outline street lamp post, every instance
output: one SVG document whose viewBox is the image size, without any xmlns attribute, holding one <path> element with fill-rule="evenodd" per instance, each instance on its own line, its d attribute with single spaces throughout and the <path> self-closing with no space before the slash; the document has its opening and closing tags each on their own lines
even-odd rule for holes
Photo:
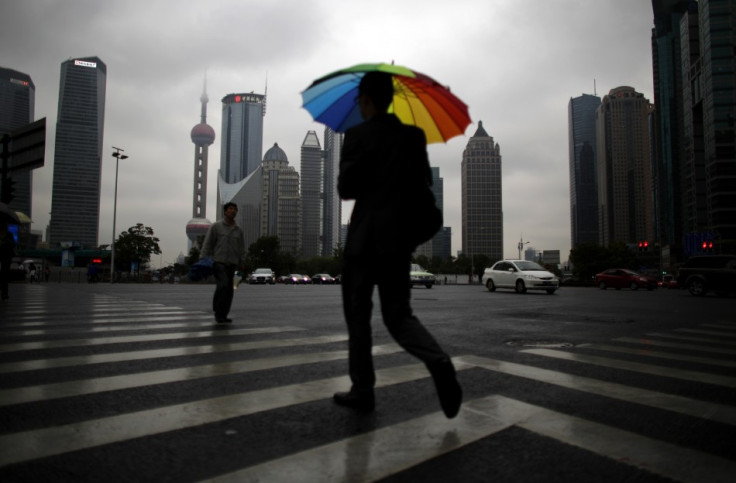
<svg viewBox="0 0 736 483">
<path fill-rule="evenodd" d="M 113 225 L 112 232 L 111 255 L 110 283 L 114 283 L 115 263 L 115 246 L 116 224 L 117 195 L 118 179 L 118 170 L 119 160 L 128 158 L 128 156 L 120 153 L 124 151 L 122 148 L 112 147 L 115 151 L 111 155 L 116 158 L 116 168 L 115 179 L 114 200 Z"/>
</svg>

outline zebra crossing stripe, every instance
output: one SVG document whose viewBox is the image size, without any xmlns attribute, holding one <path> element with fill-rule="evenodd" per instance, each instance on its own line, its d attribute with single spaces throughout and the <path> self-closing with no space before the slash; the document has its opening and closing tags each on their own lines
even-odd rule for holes
<svg viewBox="0 0 736 483">
<path fill-rule="evenodd" d="M 259 334 L 292 331 L 300 331 L 306 329 L 299 327 L 286 327 L 245 328 L 241 329 L 231 328 L 213 329 L 197 332 L 179 332 L 171 334 L 147 334 L 124 336 L 67 340 L 52 340 L 0 345 L 0 352 L 5 353 L 28 350 L 83 346 L 138 342 L 182 340 L 214 337 L 222 338 L 234 335 Z M 216 326 L 212 322 L 211 327 Z"/>
<path fill-rule="evenodd" d="M 677 332 L 691 333 L 695 334 L 710 335 L 718 337 L 736 338 L 736 333 L 731 331 L 724 332 L 720 331 L 714 331 L 698 329 L 681 328 L 679 329 L 673 329 Z"/>
<path fill-rule="evenodd" d="M 581 344 L 579 347 L 590 349 L 627 354 L 630 354 L 663 359 L 690 362 L 708 365 L 736 368 L 736 361 L 703 357 L 696 356 L 682 355 L 655 351 L 648 349 L 635 349 L 624 347 L 605 344 Z"/>
<path fill-rule="evenodd" d="M 233 361 L 226 364 L 219 363 L 185 367 L 181 368 L 105 377 L 39 385 L 14 389 L 0 390 L 0 407 L 16 404 L 96 393 L 161 384 L 258 371 L 291 366 L 347 359 L 347 350 L 328 352 L 298 354 L 278 357 Z M 377 356 L 403 352 L 402 348 L 396 344 L 387 344 L 373 347 L 373 355 Z"/>
<path fill-rule="evenodd" d="M 351 387 L 348 375 L 319 380 L 173 405 L 59 426 L 8 434 L 0 435 L 0 466 L 6 465 L 156 434 L 207 424 L 256 413 L 328 398 L 334 393 Z M 430 377 L 423 364 L 414 364 L 376 371 L 377 387 L 381 387 Z"/>
<path fill-rule="evenodd" d="M 648 336 L 655 337 L 678 340 L 694 342 L 703 342 L 713 344 L 732 346 L 736 346 L 736 341 L 733 342 L 715 338 L 696 337 L 688 336 L 681 336 L 672 334 L 662 333 L 650 333 L 646 335 Z"/>
<path fill-rule="evenodd" d="M 140 314 L 112 314 L 102 317 L 97 316 L 93 320 L 86 317 L 81 322 L 78 316 L 70 316 L 66 317 L 54 315 L 53 320 L 49 320 L 48 314 L 44 316 L 24 318 L 29 321 L 21 321 L 15 320 L 11 322 L 2 324 L 0 330 L 28 327 L 28 328 L 39 327 L 47 327 L 51 329 L 62 328 L 81 325 L 90 326 L 115 323 L 135 323 L 139 321 L 153 322 L 158 321 L 204 320 L 212 320 L 213 315 L 202 313 L 194 313 L 190 311 L 183 311 L 176 310 L 170 311 L 159 312 L 151 316 L 143 316 Z"/>
<path fill-rule="evenodd" d="M 614 342 L 621 342 L 640 345 L 671 348 L 678 349 L 692 350 L 719 354 L 736 355 L 736 350 L 719 348 L 718 347 L 681 343 L 661 341 L 650 339 L 633 338 L 625 337 L 613 339 Z"/>
<path fill-rule="evenodd" d="M 212 316 L 203 316 L 199 318 L 191 318 L 183 319 L 182 317 L 158 318 L 151 320 L 150 318 L 135 320 L 129 320 L 126 324 L 116 325 L 105 325 L 94 327 L 84 327 L 54 326 L 47 329 L 15 331 L 8 334 L 16 337 L 24 337 L 50 335 L 52 332 L 54 335 L 65 334 L 74 334 L 78 336 L 84 334 L 111 333 L 126 331 L 151 330 L 163 329 L 182 328 L 212 327 Z M 176 322 L 167 322 L 171 320 Z"/>
<path fill-rule="evenodd" d="M 514 426 L 572 445 L 624 464 L 682 482 L 731 482 L 736 470 L 735 462 L 533 405 L 498 395 L 465 402 L 457 418 L 449 421 L 439 412 L 349 438 L 206 480 L 219 483 L 236 482 L 285 482 L 302 481 L 305 474 L 313 481 L 373 481 L 384 478 Z M 407 444 L 407 434 L 412 434 L 411 444 Z"/>
<path fill-rule="evenodd" d="M 547 357 L 573 361 L 611 368 L 624 370 L 659 376 L 717 385 L 728 387 L 736 387 L 736 378 L 701 372 L 677 369 L 677 370 L 667 367 L 650 365 L 636 362 L 626 361 L 582 354 L 572 353 L 562 351 L 543 349 L 527 349 L 520 352 Z"/>
<path fill-rule="evenodd" d="M 681 396 L 663 393 L 641 388 L 628 386 L 541 368 L 476 356 L 464 356 L 456 359 L 460 362 L 504 374 L 554 385 L 578 391 L 682 414 L 726 424 L 736 426 L 736 412 L 729 406 L 686 398 Z"/>
<path fill-rule="evenodd" d="M 199 354 L 218 353 L 256 349 L 264 349 L 288 347 L 303 345 L 332 343 L 348 340 L 348 335 L 327 335 L 315 337 L 287 339 L 263 340 L 238 343 L 229 342 L 222 344 L 207 343 L 200 346 L 191 346 L 171 348 L 134 351 L 53 358 L 49 359 L 40 359 L 0 364 L 0 373 L 5 373 L 58 368 L 64 367 L 113 362 L 119 362 L 167 357 L 190 356 Z"/>
</svg>

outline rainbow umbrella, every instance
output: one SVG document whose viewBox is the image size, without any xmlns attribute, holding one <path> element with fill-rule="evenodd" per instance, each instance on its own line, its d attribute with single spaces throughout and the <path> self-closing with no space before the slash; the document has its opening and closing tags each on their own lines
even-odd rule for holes
<svg viewBox="0 0 736 483">
<path fill-rule="evenodd" d="M 427 75 L 393 64 L 361 64 L 331 73 L 316 80 L 302 93 L 303 106 L 315 119 L 337 132 L 342 132 L 363 121 L 356 100 L 360 81 L 367 72 L 377 71 L 392 74 L 395 92 L 393 102 L 389 109 L 405 124 L 417 126 L 424 130 L 428 143 L 445 142 L 455 136 L 462 135 L 470 122 L 467 105 L 450 92 L 449 88 L 443 86 Z"/>
</svg>

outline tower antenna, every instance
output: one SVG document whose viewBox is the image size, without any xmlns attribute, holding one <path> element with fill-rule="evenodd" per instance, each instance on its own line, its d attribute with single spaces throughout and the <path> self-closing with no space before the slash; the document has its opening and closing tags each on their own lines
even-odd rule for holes
<svg viewBox="0 0 736 483">
<path fill-rule="evenodd" d="M 594 96 L 597 96 L 596 84 L 596 80 L 595 78 L 593 79 L 594 83 Z"/>
<path fill-rule="evenodd" d="M 267 102 L 267 72 L 266 74 L 265 85 L 264 94 L 264 98 L 262 108 L 262 114 L 264 118 L 266 114 Z"/>
</svg>

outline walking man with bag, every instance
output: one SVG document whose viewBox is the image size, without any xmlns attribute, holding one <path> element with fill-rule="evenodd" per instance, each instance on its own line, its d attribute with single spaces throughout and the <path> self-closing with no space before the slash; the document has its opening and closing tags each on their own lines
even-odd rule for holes
<svg viewBox="0 0 736 483">
<path fill-rule="evenodd" d="M 229 202 L 223 206 L 223 219 L 216 221 L 209 229 L 202 246 L 201 256 L 214 258 L 213 272 L 216 282 L 212 305 L 217 323 L 232 323 L 232 319 L 228 318 L 234 294 L 233 281 L 234 274 L 238 266 L 242 264 L 245 256 L 244 235 L 241 228 L 235 223 L 235 217 L 238 212 L 237 204 Z"/>
<path fill-rule="evenodd" d="M 389 74 L 370 72 L 361 79 L 357 101 L 364 122 L 346 131 L 338 176 L 338 188 L 341 198 L 355 200 L 346 242 L 341 286 L 349 339 L 349 372 L 352 384 L 350 391 L 334 394 L 336 404 L 367 412 L 374 411 L 374 395 L 375 377 L 372 355 L 371 321 L 373 289 L 378 286 L 383 321 L 392 337 L 408 352 L 424 362 L 434 380 L 442 409 L 448 418 L 456 417 L 462 401 L 462 391 L 456 379 L 455 370 L 450 358 L 411 311 L 409 277 L 411 254 L 416 247 L 416 241 L 407 221 L 414 213 L 407 213 L 414 187 L 420 181 L 431 185 L 431 173 L 426 151 L 426 139 L 422 129 L 402 124 L 396 116 L 386 112 L 393 99 L 393 82 Z"/>
</svg>

